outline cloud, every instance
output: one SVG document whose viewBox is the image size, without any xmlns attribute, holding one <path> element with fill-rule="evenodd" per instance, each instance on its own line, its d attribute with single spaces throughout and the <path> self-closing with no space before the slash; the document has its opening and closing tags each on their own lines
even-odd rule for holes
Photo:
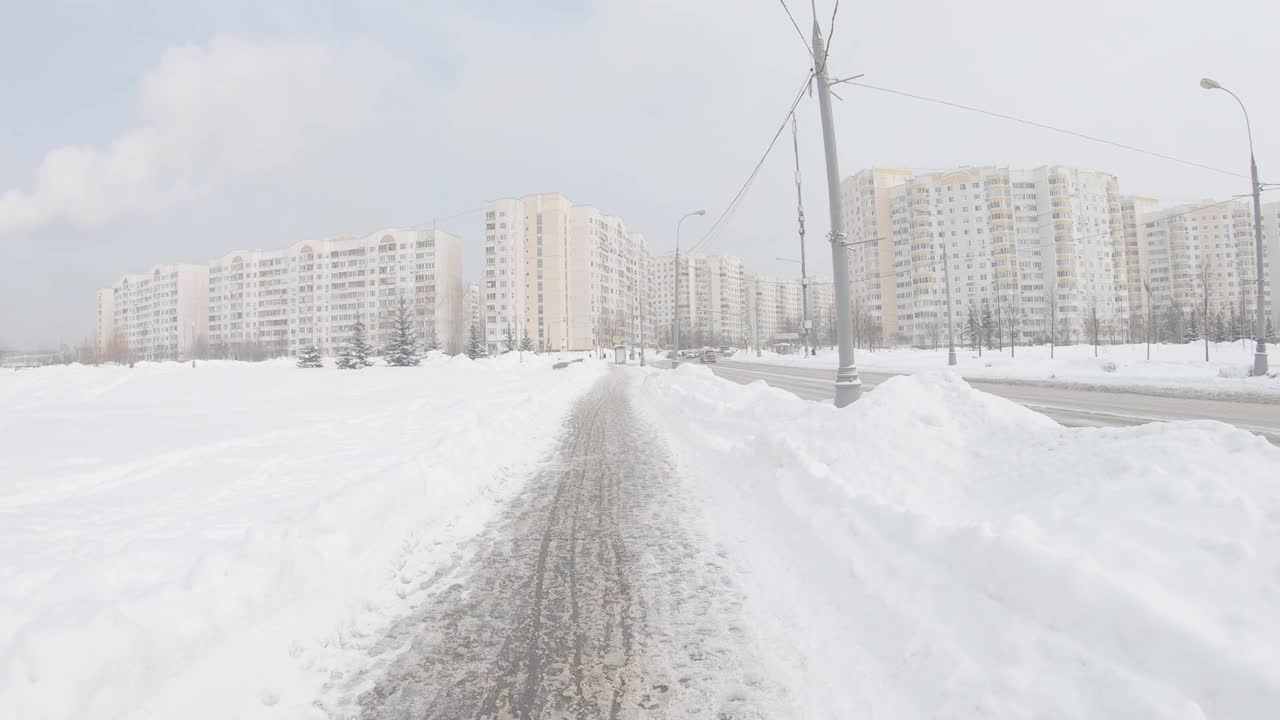
<svg viewBox="0 0 1280 720">
<path fill-rule="evenodd" d="M 142 77 L 139 93 L 139 126 L 114 139 L 107 148 L 61 147 L 47 152 L 36 170 L 32 189 L 12 189 L 0 195 L 0 234 L 31 230 L 56 221 L 68 221 L 83 229 L 99 227 L 128 216 L 151 213 L 226 181 L 280 170 L 325 141 L 362 125 L 372 112 L 388 62 L 374 51 L 306 43 L 265 44 L 223 35 L 205 46 L 189 45 L 170 47 L 157 66 Z"/>
</svg>

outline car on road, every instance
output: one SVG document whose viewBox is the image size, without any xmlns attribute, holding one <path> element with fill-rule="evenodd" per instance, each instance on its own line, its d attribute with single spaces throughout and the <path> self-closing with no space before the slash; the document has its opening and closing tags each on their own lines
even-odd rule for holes
<svg viewBox="0 0 1280 720">
<path fill-rule="evenodd" d="M 667 352 L 665 356 L 668 359 L 672 360 L 676 359 L 677 355 L 676 351 L 672 350 Z"/>
<path fill-rule="evenodd" d="M 700 358 L 700 362 L 703 364 L 713 364 L 717 362 L 717 352 L 709 349 L 702 352 Z"/>
</svg>

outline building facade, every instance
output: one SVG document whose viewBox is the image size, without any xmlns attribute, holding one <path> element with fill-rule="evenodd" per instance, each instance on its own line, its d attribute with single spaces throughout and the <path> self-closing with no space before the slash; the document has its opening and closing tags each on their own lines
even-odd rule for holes
<svg viewBox="0 0 1280 720">
<path fill-rule="evenodd" d="M 647 318 L 645 299 L 652 295 L 649 251 L 645 236 L 627 230 L 624 220 L 589 206 L 575 205 L 562 194 L 548 193 L 490 201 L 485 212 L 485 264 L 481 286 L 488 351 L 496 353 L 507 349 L 507 337 L 518 341 L 527 333 L 535 349 L 550 351 L 583 351 L 619 343 L 638 345 L 643 329 L 652 330 L 653 324 Z"/>
<path fill-rule="evenodd" d="M 178 264 L 154 266 L 149 272 L 123 276 L 112 288 L 100 290 L 98 294 L 98 309 L 99 315 L 97 344 L 114 360 L 123 361 L 144 360 L 183 360 L 202 355 L 208 341 L 208 267 L 199 265 Z"/>
<path fill-rule="evenodd" d="M 463 304 L 461 239 L 444 231 L 387 229 L 365 236 L 300 242 L 283 249 L 235 251 L 209 263 L 208 323 L 210 351 L 213 356 L 246 359 L 297 354 L 305 345 L 314 344 L 325 354 L 337 354 L 349 336 L 357 318 L 365 323 L 372 346 L 382 348 L 392 334 L 396 304 L 401 296 L 409 302 L 421 340 L 426 344 L 433 335 L 437 346 L 449 353 L 462 352 L 465 311 Z"/>
</svg>

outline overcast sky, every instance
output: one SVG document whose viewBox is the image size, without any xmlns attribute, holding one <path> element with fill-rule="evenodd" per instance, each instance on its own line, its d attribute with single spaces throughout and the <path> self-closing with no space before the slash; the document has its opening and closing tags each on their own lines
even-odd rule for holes
<svg viewBox="0 0 1280 720">
<path fill-rule="evenodd" d="M 297 240 L 438 222 L 467 241 L 467 279 L 477 277 L 483 203 L 497 197 L 555 190 L 626 219 L 629 228 L 647 233 L 654 252 L 670 251 L 677 216 L 705 206 L 709 217 L 685 222 L 686 248 L 722 211 L 761 155 L 812 63 L 778 0 L 599 0 L 352 2 L 0 0 L 0 84 L 5 112 L 0 127 L 0 347 L 75 343 L 94 331 L 94 290 L 160 262 L 204 262 L 234 249 L 281 247 Z M 1240 108 L 1225 93 L 1200 90 L 1197 80 L 1207 74 L 1238 93 L 1250 109 L 1262 179 L 1280 178 L 1280 3 L 1272 1 L 1076 0 L 1070 3 L 844 0 L 836 16 L 831 59 L 833 75 L 866 74 L 865 82 L 1026 117 L 1246 174 L 1247 148 Z M 1171 204 L 1249 192 L 1243 180 L 984 116 L 848 86 L 835 106 L 842 175 L 875 165 L 925 169 L 959 165 L 1078 165 L 1116 173 L 1123 192 L 1154 195 Z M 710 251 L 742 255 L 751 269 L 794 275 L 797 267 L 774 258 L 797 256 L 793 159 L 788 131 Z M 811 256 L 818 272 L 830 269 L 817 99 L 804 99 L 797 112 Z M 787 0 L 807 37 L 812 21 L 808 1 Z M 823 28 L 830 22 L 832 0 L 817 2 Z"/>
</svg>

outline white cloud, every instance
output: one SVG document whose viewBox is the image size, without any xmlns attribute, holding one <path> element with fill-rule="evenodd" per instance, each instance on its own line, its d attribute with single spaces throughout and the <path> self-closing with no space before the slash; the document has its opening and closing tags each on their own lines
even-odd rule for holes
<svg viewBox="0 0 1280 720">
<path fill-rule="evenodd" d="M 139 127 L 115 138 L 107 148 L 61 147 L 48 151 L 35 172 L 34 185 L 30 190 L 12 189 L 0 196 L 0 234 L 29 230 L 53 222 L 66 220 L 82 228 L 98 227 L 123 217 L 162 210 L 182 198 L 235 178 L 277 171 L 339 133 L 361 126 L 377 98 L 386 61 L 370 51 L 304 43 L 264 44 L 233 37 L 218 37 L 206 46 L 189 45 L 170 47 L 158 65 L 142 78 L 139 96 Z"/>
</svg>

